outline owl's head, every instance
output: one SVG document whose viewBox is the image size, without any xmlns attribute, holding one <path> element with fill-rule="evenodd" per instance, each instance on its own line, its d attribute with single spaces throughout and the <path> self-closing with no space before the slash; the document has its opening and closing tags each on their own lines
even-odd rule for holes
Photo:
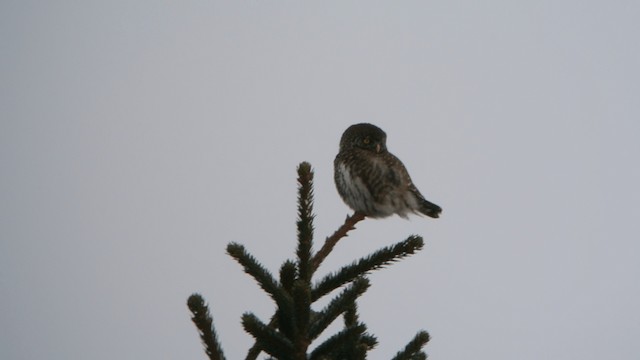
<svg viewBox="0 0 640 360">
<path fill-rule="evenodd" d="M 340 151 L 349 150 L 349 149 L 358 148 L 378 153 L 386 152 L 386 133 L 381 129 L 374 125 L 366 123 L 362 123 L 353 125 L 346 129 L 341 138 L 340 143 Z"/>
</svg>

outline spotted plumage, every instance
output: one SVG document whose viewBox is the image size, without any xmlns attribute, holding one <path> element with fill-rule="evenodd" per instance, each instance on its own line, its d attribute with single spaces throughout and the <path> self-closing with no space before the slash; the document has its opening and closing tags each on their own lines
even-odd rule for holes
<svg viewBox="0 0 640 360">
<path fill-rule="evenodd" d="M 334 176 L 337 189 L 344 202 L 354 210 L 372 218 L 382 218 L 397 214 L 405 219 L 409 213 L 423 214 L 433 218 L 438 218 L 442 210 L 439 206 L 426 200 L 414 185 L 405 167 L 399 159 L 386 150 L 386 133 L 372 124 L 363 123 L 350 126 L 341 136 L 339 152 L 334 161 Z"/>
</svg>

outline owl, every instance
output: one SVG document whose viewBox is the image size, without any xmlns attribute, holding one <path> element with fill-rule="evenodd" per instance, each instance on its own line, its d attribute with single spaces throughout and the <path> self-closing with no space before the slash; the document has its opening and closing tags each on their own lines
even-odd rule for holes
<svg viewBox="0 0 640 360">
<path fill-rule="evenodd" d="M 364 123 L 353 125 L 346 129 L 340 140 L 339 152 L 334 161 L 334 178 L 338 192 L 346 204 L 355 211 L 372 218 L 383 218 L 396 214 L 404 218 L 410 213 L 423 214 L 433 218 L 438 218 L 442 210 L 440 206 L 426 200 L 413 183 L 405 167 L 401 161 L 387 150 L 386 143 L 386 133 L 375 125 Z"/>
</svg>

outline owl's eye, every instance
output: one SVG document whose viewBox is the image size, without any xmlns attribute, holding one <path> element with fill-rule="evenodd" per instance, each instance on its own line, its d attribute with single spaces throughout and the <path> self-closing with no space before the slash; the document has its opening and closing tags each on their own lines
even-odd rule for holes
<svg viewBox="0 0 640 360">
<path fill-rule="evenodd" d="M 371 142 L 370 138 L 368 137 L 367 137 L 363 139 L 363 143 L 367 145 Z"/>
</svg>

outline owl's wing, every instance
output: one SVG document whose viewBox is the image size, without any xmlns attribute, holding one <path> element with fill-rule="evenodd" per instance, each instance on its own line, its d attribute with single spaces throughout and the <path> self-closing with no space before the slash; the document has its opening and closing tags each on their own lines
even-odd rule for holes
<svg viewBox="0 0 640 360">
<path fill-rule="evenodd" d="M 369 191 L 377 202 L 385 201 L 390 193 L 403 189 L 407 183 L 408 174 L 400 160 L 390 153 L 386 153 L 375 156 L 372 160 L 370 166 L 363 167 L 361 177 L 368 180 L 365 183 Z"/>
<path fill-rule="evenodd" d="M 408 172 L 402 163 L 394 156 L 400 165 L 398 171 L 401 175 L 401 181 L 403 181 L 407 188 L 415 197 L 417 199 L 419 208 L 417 210 L 421 213 L 433 218 L 438 218 L 442 211 L 441 207 L 425 199 L 425 198 L 417 188 L 413 182 Z"/>
</svg>

